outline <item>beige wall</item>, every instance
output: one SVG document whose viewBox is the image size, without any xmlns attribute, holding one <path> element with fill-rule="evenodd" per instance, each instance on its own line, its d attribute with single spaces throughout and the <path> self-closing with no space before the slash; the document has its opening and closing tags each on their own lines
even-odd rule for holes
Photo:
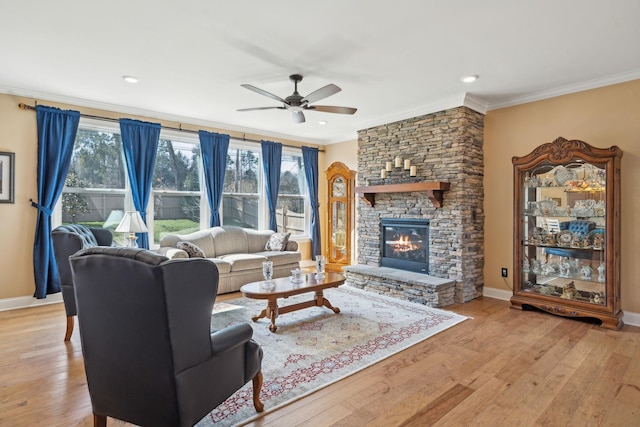
<svg viewBox="0 0 640 427">
<path fill-rule="evenodd" d="M 35 100 L 10 95 L 0 94 L 0 151 L 15 153 L 15 204 L 0 204 L 0 300 L 29 296 L 33 296 L 35 287 L 33 275 L 33 244 L 35 231 L 36 211 L 29 203 L 30 198 L 37 200 L 37 132 L 35 112 L 19 109 L 17 105 L 21 102 L 31 106 L 35 105 Z M 210 128 L 126 114 L 74 106 L 39 100 L 39 104 L 68 109 L 79 110 L 81 113 L 113 118 L 128 117 L 136 119 L 158 122 L 166 126 L 175 127 L 181 126 L 186 130 L 196 130 L 201 129 L 229 134 L 233 137 L 252 139 L 256 140 L 273 138 L 249 134 L 245 135 L 223 129 Z M 308 259 L 310 252 L 310 241 L 304 241 L 299 244 L 304 259 Z M 299 146 L 305 144 L 288 140 L 277 140 L 285 144 Z"/>
<path fill-rule="evenodd" d="M 640 79 L 630 82 L 487 112 L 485 120 L 484 147 L 485 161 L 485 266 L 484 275 L 485 287 L 510 291 L 513 272 L 513 215 L 512 211 L 513 171 L 511 160 L 512 156 L 524 156 L 543 143 L 551 142 L 559 136 L 569 139 L 578 139 L 600 148 L 616 145 L 624 152 L 622 159 L 621 242 L 621 297 L 623 310 L 640 314 L 640 289 L 637 284 L 640 273 L 639 251 L 637 243 L 640 239 L 640 138 Z M 500 267 L 509 267 L 509 277 L 506 283 L 500 276 Z"/>
</svg>

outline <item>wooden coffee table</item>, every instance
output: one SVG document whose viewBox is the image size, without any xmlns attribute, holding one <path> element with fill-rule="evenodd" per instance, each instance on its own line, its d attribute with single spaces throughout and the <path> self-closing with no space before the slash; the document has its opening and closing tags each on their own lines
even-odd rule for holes
<svg viewBox="0 0 640 427">
<path fill-rule="evenodd" d="M 262 318 L 267 317 L 272 321 L 269 326 L 270 332 L 275 332 L 277 328 L 275 321 L 279 315 L 303 309 L 309 307 L 326 307 L 334 311 L 334 313 L 339 313 L 340 309 L 332 306 L 330 302 L 323 296 L 323 290 L 329 288 L 337 287 L 341 285 L 345 282 L 345 277 L 339 273 L 331 272 L 326 272 L 324 279 L 319 282 L 316 278 L 316 273 L 302 275 L 303 282 L 298 284 L 292 283 L 290 277 L 275 279 L 270 282 L 274 285 L 272 289 L 266 290 L 264 281 L 254 282 L 242 286 L 240 290 L 245 297 L 253 299 L 267 299 L 267 307 L 251 319 L 255 322 Z M 277 298 L 287 298 L 290 296 L 309 292 L 315 292 L 315 296 L 313 300 L 303 302 L 282 307 L 278 307 Z"/>
</svg>

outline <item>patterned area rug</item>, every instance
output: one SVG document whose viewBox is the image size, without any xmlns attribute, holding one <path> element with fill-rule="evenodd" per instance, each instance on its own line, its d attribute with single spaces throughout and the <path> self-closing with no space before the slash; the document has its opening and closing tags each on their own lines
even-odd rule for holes
<svg viewBox="0 0 640 427">
<path fill-rule="evenodd" d="M 275 334 L 268 330 L 269 321 L 265 318 L 253 323 L 250 318 L 264 308 L 267 302 L 240 298 L 223 304 L 240 308 L 215 313 L 212 317 L 212 329 L 219 329 L 238 322 L 249 322 L 254 328 L 254 339 L 263 347 L 264 355 L 262 364 L 264 380 L 261 396 L 266 413 L 352 374 L 465 320 L 464 316 L 359 290 L 348 286 L 325 290 L 325 296 L 333 306 L 342 309 L 339 315 L 326 308 L 314 307 L 282 315 L 275 320 L 278 328 Z M 198 427 L 241 425 L 259 416 L 253 407 L 251 381 L 198 423 Z M 313 294 L 305 294 L 278 301 L 280 305 L 288 305 L 310 299 Z"/>
</svg>

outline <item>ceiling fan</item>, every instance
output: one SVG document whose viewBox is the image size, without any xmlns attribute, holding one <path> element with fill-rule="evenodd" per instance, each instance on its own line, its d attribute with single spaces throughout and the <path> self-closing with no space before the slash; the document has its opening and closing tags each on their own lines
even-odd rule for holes
<svg viewBox="0 0 640 427">
<path fill-rule="evenodd" d="M 304 97 L 299 94 L 297 88 L 298 83 L 303 80 L 303 76 L 298 74 L 289 75 L 289 78 L 294 84 L 294 93 L 283 99 L 278 96 L 249 84 L 240 85 L 245 88 L 278 101 L 282 103 L 282 106 L 248 108 L 236 110 L 239 111 L 248 111 L 274 109 L 280 109 L 292 111 L 292 118 L 295 123 L 301 123 L 305 122 L 304 110 L 308 110 L 332 113 L 345 114 L 353 114 L 358 110 L 355 108 L 334 106 L 318 105 L 308 105 L 310 104 L 340 92 L 341 88 L 333 84 L 327 85 L 315 91 Z"/>
</svg>

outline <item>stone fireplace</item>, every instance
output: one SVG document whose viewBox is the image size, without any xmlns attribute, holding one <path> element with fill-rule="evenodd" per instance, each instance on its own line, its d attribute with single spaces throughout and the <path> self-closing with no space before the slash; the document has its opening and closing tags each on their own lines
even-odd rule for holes
<svg viewBox="0 0 640 427">
<path fill-rule="evenodd" d="M 439 193 L 442 199 L 441 207 L 429 191 L 394 191 L 375 194 L 375 199 L 358 194 L 356 233 L 358 264 L 345 269 L 348 283 L 360 287 L 367 287 L 370 282 L 375 284 L 373 290 L 436 306 L 457 302 L 462 303 L 482 295 L 483 281 L 483 226 L 484 222 L 483 199 L 483 115 L 467 107 L 458 107 L 447 110 L 358 131 L 358 186 L 392 186 L 396 184 L 425 183 L 448 183 L 448 189 Z M 405 282 L 389 275 L 382 262 L 382 219 L 421 219 L 428 222 L 428 276 L 423 278 L 399 274 L 406 278 Z M 434 297 L 437 302 L 433 305 L 423 289 L 417 289 L 413 282 L 430 286 L 430 282 L 450 285 L 452 296 L 443 302 L 442 295 Z M 416 176 L 411 178 L 405 168 L 395 168 L 382 180 L 380 170 L 397 156 L 417 167 Z M 383 268 L 378 275 L 377 268 Z"/>
</svg>

